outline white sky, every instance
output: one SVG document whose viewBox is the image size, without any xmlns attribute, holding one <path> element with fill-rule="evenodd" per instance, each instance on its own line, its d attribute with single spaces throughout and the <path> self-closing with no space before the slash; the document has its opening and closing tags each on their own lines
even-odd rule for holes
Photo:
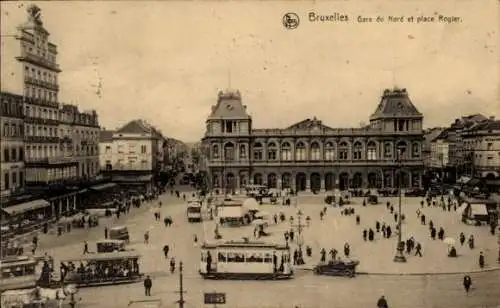
<svg viewBox="0 0 500 308">
<path fill-rule="evenodd" d="M 424 115 L 425 126 L 447 125 L 461 115 L 479 112 L 500 117 L 498 31 L 498 0 L 416 1 L 311 1 L 310 2 L 218 1 L 149 2 L 145 1 L 101 2 L 39 2 L 45 27 L 51 34 L 51 40 L 59 47 L 59 62 L 63 71 L 60 77 L 60 101 L 77 103 L 81 109 L 97 109 L 102 127 L 113 129 L 134 118 L 144 118 L 162 130 L 165 135 L 187 141 L 196 141 L 204 134 L 205 120 L 216 101 L 218 89 L 228 87 L 228 72 L 231 71 L 231 86 L 240 90 L 256 127 L 284 127 L 309 117 L 317 116 L 324 124 L 335 127 L 358 126 L 361 121 L 366 122 L 378 103 L 383 89 L 395 85 L 407 88 L 413 102 Z M 357 23 L 356 16 L 431 15 L 435 13 L 462 17 L 462 22 L 457 24 L 421 24 Z M 25 20 L 28 2 L 1 2 L 1 35 L 11 34 L 19 23 Z M 342 13 L 349 15 L 349 23 L 310 23 L 306 15 L 312 11 L 322 14 Z M 296 30 L 286 30 L 281 23 L 285 12 L 297 12 L 302 22 Z M 95 93 L 99 75 L 102 79 L 101 98 Z"/>
</svg>

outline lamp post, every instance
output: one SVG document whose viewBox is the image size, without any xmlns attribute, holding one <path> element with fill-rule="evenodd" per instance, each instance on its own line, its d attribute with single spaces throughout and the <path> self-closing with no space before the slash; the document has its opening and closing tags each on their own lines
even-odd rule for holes
<svg viewBox="0 0 500 308">
<path fill-rule="evenodd" d="M 303 226 L 302 219 L 303 213 L 299 207 L 296 214 L 298 222 L 295 226 L 298 232 L 298 236 L 297 240 L 298 246 L 298 255 L 297 264 L 300 265 L 306 264 L 303 258 L 303 253 L 302 249 L 303 243 L 302 233 L 304 225 Z M 298 201 L 296 196 L 295 202 L 296 208 L 298 205 Z"/>
<path fill-rule="evenodd" d="M 402 212 L 402 167 L 401 154 L 401 150 L 398 150 L 397 153 L 398 173 L 399 171 L 398 184 L 398 233 L 396 250 L 396 254 L 394 257 L 394 262 L 398 262 L 402 263 L 407 261 L 404 255 L 404 249 L 401 244 L 402 240 L 402 218 L 401 220 Z"/>
</svg>

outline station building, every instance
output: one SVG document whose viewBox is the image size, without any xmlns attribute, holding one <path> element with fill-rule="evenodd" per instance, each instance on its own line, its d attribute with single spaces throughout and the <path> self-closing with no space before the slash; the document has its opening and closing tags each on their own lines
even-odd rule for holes
<svg viewBox="0 0 500 308">
<path fill-rule="evenodd" d="M 206 121 L 206 131 L 202 140 L 207 156 L 207 167 L 211 186 L 236 190 L 249 184 L 262 185 L 277 189 L 289 188 L 299 191 L 327 191 L 336 188 L 343 190 L 351 188 L 397 188 L 400 177 L 402 188 L 421 188 L 424 169 L 422 147 L 424 138 L 422 125 L 423 116 L 411 101 L 406 89 L 385 90 L 375 111 L 369 118 L 369 125 L 357 128 L 335 128 L 328 126 L 317 118 L 307 119 L 282 129 L 256 128 L 252 127 L 252 117 L 248 114 L 239 91 L 220 91 L 215 105 Z"/>
</svg>

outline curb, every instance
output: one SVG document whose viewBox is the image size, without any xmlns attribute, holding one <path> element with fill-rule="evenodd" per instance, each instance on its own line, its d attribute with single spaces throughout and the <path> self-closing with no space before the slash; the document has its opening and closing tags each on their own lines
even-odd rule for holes
<svg viewBox="0 0 500 308">
<path fill-rule="evenodd" d="M 465 271 L 453 272 L 427 272 L 405 273 L 393 273 L 371 272 L 356 272 L 357 275 L 362 275 L 385 276 L 427 276 L 450 275 L 455 275 L 472 274 L 489 272 L 500 271 L 500 266 L 492 267 L 480 270 Z M 296 270 L 301 271 L 313 271 L 313 268 L 307 267 L 303 268 L 296 268 Z"/>
</svg>

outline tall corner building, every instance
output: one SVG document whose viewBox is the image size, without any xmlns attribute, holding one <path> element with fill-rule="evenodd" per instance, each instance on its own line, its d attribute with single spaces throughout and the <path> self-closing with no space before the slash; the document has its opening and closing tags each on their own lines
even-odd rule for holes
<svg viewBox="0 0 500 308">
<path fill-rule="evenodd" d="M 375 111 L 369 118 L 370 124 L 360 128 L 334 128 L 326 125 L 316 118 L 304 120 L 282 129 L 254 128 L 239 91 L 220 91 L 215 105 L 206 121 L 206 132 L 202 141 L 208 153 L 207 166 L 212 187 L 238 189 L 250 184 L 265 185 L 271 188 L 289 188 L 299 191 L 323 191 L 337 188 L 343 190 L 351 188 L 396 188 L 400 178 L 402 187 L 407 188 L 421 188 L 424 169 L 422 149 L 424 138 L 422 123 L 423 116 L 411 101 L 406 89 L 385 90 Z"/>
</svg>

